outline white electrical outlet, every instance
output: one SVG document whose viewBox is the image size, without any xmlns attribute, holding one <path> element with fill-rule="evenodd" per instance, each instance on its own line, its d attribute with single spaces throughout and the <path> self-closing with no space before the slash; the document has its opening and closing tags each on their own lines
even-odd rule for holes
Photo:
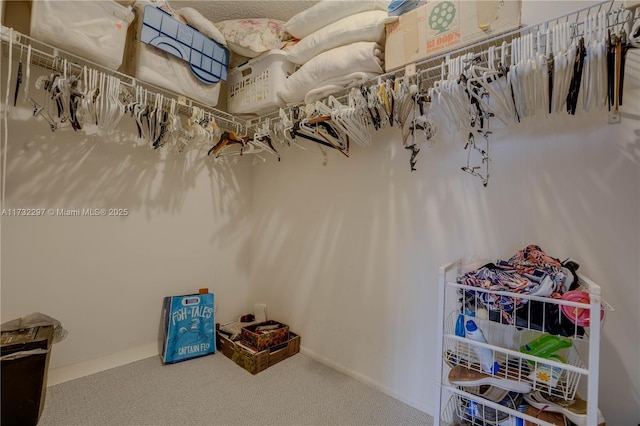
<svg viewBox="0 0 640 426">
<path fill-rule="evenodd" d="M 621 116 L 619 111 L 611 111 L 610 113 L 609 111 L 608 123 L 611 124 L 617 124 L 621 122 Z"/>
<path fill-rule="evenodd" d="M 414 63 L 412 63 L 405 66 L 405 75 L 410 77 L 416 75 L 416 64 Z"/>
</svg>

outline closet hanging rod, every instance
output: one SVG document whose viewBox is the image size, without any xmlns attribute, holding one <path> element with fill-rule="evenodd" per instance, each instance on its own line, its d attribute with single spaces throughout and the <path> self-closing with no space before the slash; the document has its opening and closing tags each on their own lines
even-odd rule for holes
<svg viewBox="0 0 640 426">
<path fill-rule="evenodd" d="M 196 107 L 215 119 L 216 123 L 224 127 L 236 130 L 245 128 L 245 123 L 234 116 L 225 112 L 188 98 L 183 103 L 178 100 L 185 99 L 183 95 L 159 87 L 145 82 L 123 73 L 106 68 L 98 64 L 51 45 L 37 40 L 2 25 L 0 35 L 3 49 L 13 42 L 12 59 L 18 61 L 26 58 L 27 49 L 31 46 L 31 58 L 30 65 L 49 70 L 55 70 L 66 58 L 68 66 L 76 71 L 81 72 L 85 66 L 89 69 L 94 69 L 104 74 L 118 78 L 121 84 L 135 91 L 137 86 L 147 90 L 153 101 L 159 95 L 169 99 L 173 99 L 177 101 L 178 112 L 185 115 L 191 114 L 192 107 Z M 9 34 L 12 34 L 12 41 Z"/>
<path fill-rule="evenodd" d="M 634 10 L 624 9 L 621 2 L 617 0 L 606 0 L 591 6 L 586 7 L 537 24 L 524 27 L 483 40 L 479 42 L 452 50 L 416 63 L 416 69 L 419 81 L 423 85 L 440 77 L 441 63 L 448 58 L 473 52 L 481 65 L 486 64 L 487 52 L 490 45 L 495 47 L 500 57 L 503 41 L 509 46 L 513 39 L 529 34 L 546 36 L 547 31 L 558 24 L 572 22 L 573 38 L 582 36 L 584 32 L 584 18 L 605 11 L 607 19 L 607 27 L 611 28 L 626 25 L 632 26 L 640 17 Z M 30 45 L 32 49 L 32 64 L 52 70 L 58 59 L 67 59 L 70 65 L 80 70 L 85 66 L 116 77 L 125 85 L 132 88 L 139 86 L 149 90 L 152 96 L 158 94 L 178 100 L 186 98 L 181 95 L 144 82 L 122 73 L 105 68 L 97 64 L 50 45 L 46 44 L 13 30 L 14 46 L 12 59 L 19 59 L 22 51 Z M 178 102 L 179 112 L 189 114 L 192 106 L 202 109 L 222 125 L 237 129 L 247 130 L 261 124 L 266 118 L 273 122 L 279 120 L 279 111 L 275 111 L 255 117 L 241 118 L 187 98 L 186 102 Z M 405 73 L 405 69 L 398 69 L 383 74 L 365 83 L 364 86 L 371 86 L 392 77 L 402 77 Z M 3 46 L 9 43 L 9 28 L 2 26 L 2 40 Z M 346 89 L 333 96 L 340 101 L 347 99 L 350 89 Z M 293 106 L 289 106 L 284 109 L 291 116 Z M 540 43 L 542 50 L 546 48 L 546 41 Z M 505 58 L 510 58 L 510 49 L 505 54 Z"/>
</svg>

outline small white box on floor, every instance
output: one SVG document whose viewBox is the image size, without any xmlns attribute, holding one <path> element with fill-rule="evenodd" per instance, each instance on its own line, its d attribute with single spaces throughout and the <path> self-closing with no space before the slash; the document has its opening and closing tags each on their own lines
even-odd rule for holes
<svg viewBox="0 0 640 426">
<path fill-rule="evenodd" d="M 38 40 L 114 70 L 119 68 L 122 62 L 128 27 L 134 17 L 131 7 L 125 7 L 112 0 L 78 1 L 39 0 L 32 2 L 30 29 L 30 36 Z"/>
</svg>

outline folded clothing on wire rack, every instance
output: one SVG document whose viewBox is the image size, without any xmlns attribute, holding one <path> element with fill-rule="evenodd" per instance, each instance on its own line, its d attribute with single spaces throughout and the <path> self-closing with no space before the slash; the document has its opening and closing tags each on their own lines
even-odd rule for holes
<svg viewBox="0 0 640 426">
<path fill-rule="evenodd" d="M 540 296 L 545 297 L 550 296 L 554 293 L 563 293 L 568 290 L 574 280 L 571 271 L 564 267 L 559 260 L 550 257 L 538 246 L 531 244 L 506 261 L 500 259 L 494 263 L 490 263 L 476 270 L 467 273 L 457 280 L 461 284 L 478 287 L 493 291 L 506 291 Z M 504 307 L 504 302 L 499 298 L 485 297 L 485 304 L 489 307 Z M 527 303 L 521 299 L 516 303 Z"/>
<path fill-rule="evenodd" d="M 464 292 L 463 299 L 468 310 L 480 306 L 488 308 L 490 320 L 565 336 L 582 335 L 585 330 L 581 327 L 577 327 L 560 313 L 558 305 L 499 295 L 491 292 L 502 291 L 544 297 L 558 298 L 564 293 L 579 286 L 576 271 L 580 265 L 571 260 L 563 262 L 547 255 L 538 245 L 529 245 L 518 252 L 507 261 L 499 260 L 466 273 L 456 280 L 460 284 L 490 290 L 490 292 L 468 290 Z"/>
</svg>

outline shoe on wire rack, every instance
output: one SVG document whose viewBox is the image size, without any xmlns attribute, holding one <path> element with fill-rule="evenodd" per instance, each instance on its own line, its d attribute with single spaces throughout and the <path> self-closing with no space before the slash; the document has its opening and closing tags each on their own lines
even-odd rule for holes
<svg viewBox="0 0 640 426">
<path fill-rule="evenodd" d="M 457 365 L 451 369 L 448 375 L 448 380 L 452 385 L 465 387 L 472 386 L 493 385 L 511 391 L 522 393 L 526 393 L 531 392 L 532 388 L 531 383 L 525 380 L 526 375 L 521 376 L 517 374 L 500 376 L 501 375 L 489 375 L 482 372 L 467 368 L 461 365 Z"/>
<path fill-rule="evenodd" d="M 495 402 L 499 402 L 505 399 L 505 397 L 509 394 L 508 390 L 496 386 L 490 385 L 484 385 L 480 386 L 460 387 L 463 390 L 474 395 L 476 395 L 488 400 Z"/>
<path fill-rule="evenodd" d="M 462 415 L 463 420 L 472 422 L 472 424 L 491 425 L 498 425 L 511 417 L 509 413 L 486 406 L 480 402 L 473 400 L 467 400 L 464 397 L 463 402 L 464 406 L 463 407 L 464 411 Z M 522 400 L 522 394 L 514 392 L 509 392 L 502 400 L 496 403 L 513 410 L 517 410 L 518 407 Z"/>
<path fill-rule="evenodd" d="M 551 424 L 555 426 L 564 426 L 567 424 L 564 415 L 560 413 L 556 413 L 542 410 L 535 408 L 531 406 L 528 406 L 525 414 L 529 415 Z M 537 426 L 536 424 L 529 421 L 525 421 L 525 426 Z"/>
<path fill-rule="evenodd" d="M 587 403 L 576 395 L 573 400 L 565 400 L 562 398 L 545 394 L 539 391 L 535 391 L 528 394 L 524 395 L 525 400 L 532 406 L 538 409 L 551 412 L 562 413 L 569 420 L 578 426 L 587 426 Z M 597 425 L 602 426 L 606 425 L 605 420 L 599 409 L 597 415 Z"/>
</svg>

